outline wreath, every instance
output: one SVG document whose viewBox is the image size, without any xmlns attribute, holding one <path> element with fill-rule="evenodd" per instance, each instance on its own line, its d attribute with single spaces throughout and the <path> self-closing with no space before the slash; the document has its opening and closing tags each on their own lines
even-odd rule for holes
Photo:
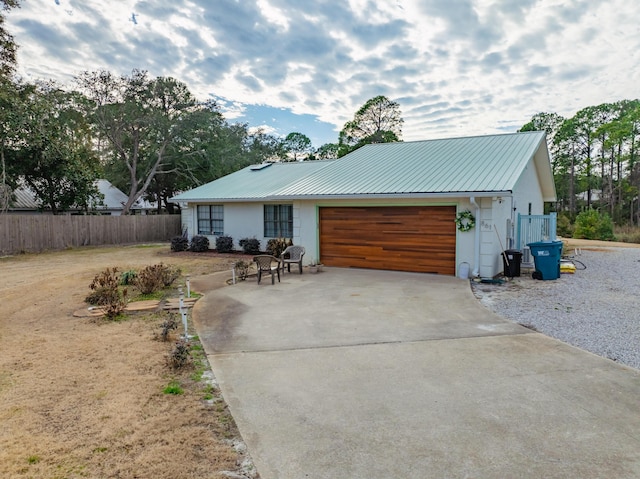
<svg viewBox="0 0 640 479">
<path fill-rule="evenodd" d="M 459 231 L 464 232 L 468 231 L 475 227 L 475 218 L 470 211 L 466 210 L 457 214 L 455 222 Z"/>
</svg>

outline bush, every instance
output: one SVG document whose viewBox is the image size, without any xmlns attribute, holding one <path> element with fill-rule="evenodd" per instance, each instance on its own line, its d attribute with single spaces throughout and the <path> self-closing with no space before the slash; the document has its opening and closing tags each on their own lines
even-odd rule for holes
<svg viewBox="0 0 640 479">
<path fill-rule="evenodd" d="M 596 210 L 591 209 L 582 212 L 576 217 L 574 234 L 573 235 L 574 238 L 580 238 L 596 240 L 605 240 L 610 241 L 615 239 L 613 232 L 613 224 L 611 218 L 605 213 L 601 213 Z"/>
<path fill-rule="evenodd" d="M 160 265 L 162 269 L 161 273 L 161 277 L 162 283 L 164 287 L 168 287 L 172 285 L 176 279 L 180 277 L 181 273 L 181 269 L 174 265 L 164 265 L 161 263 Z"/>
<path fill-rule="evenodd" d="M 255 238 L 244 238 L 239 240 L 239 244 L 242 248 L 245 253 L 249 254 L 256 255 L 260 253 L 260 241 Z"/>
<path fill-rule="evenodd" d="M 116 317 L 124 311 L 127 305 L 128 293 L 126 288 L 121 290 L 119 288 L 121 281 L 118 272 L 118 268 L 108 268 L 104 271 L 96 275 L 89 287 L 92 291 L 85 300 L 89 303 L 100 307 L 100 308 L 108 318 L 112 319 Z"/>
<path fill-rule="evenodd" d="M 279 258 L 282 252 L 289 246 L 293 245 L 292 239 L 280 238 L 273 238 L 267 241 L 267 252 L 272 255 Z"/>
<path fill-rule="evenodd" d="M 571 222 L 569 215 L 559 213 L 557 217 L 557 235 L 567 238 L 572 237 L 574 232 L 574 226 Z"/>
<path fill-rule="evenodd" d="M 171 285 L 180 275 L 180 269 L 172 265 L 165 265 L 161 263 L 160 264 L 152 265 L 146 267 L 138 273 L 135 279 L 135 285 L 142 294 L 151 294 L 163 288 Z"/>
<path fill-rule="evenodd" d="M 233 252 L 233 240 L 231 236 L 218 236 L 216 239 L 216 250 L 220 253 L 228 253 Z"/>
<path fill-rule="evenodd" d="M 176 236 L 171 239 L 171 251 L 177 252 L 186 251 L 189 249 L 189 243 L 188 238 L 187 238 L 183 236 Z"/>
<path fill-rule="evenodd" d="M 173 349 L 169 354 L 167 358 L 167 362 L 168 366 L 174 369 L 181 369 L 192 364 L 192 360 L 190 352 L 191 350 L 191 346 L 188 342 L 183 339 L 179 339 L 181 340 L 176 341 L 175 345 Z"/>
<path fill-rule="evenodd" d="M 163 284 L 162 277 L 161 265 L 151 265 L 146 267 L 140 271 L 135 280 L 135 285 L 142 294 L 150 294 L 162 288 Z"/>
<path fill-rule="evenodd" d="M 179 325 L 178 316 L 176 313 L 168 312 L 165 315 L 165 319 L 161 326 L 162 328 L 160 333 L 156 337 L 161 340 L 165 342 L 169 340 L 170 334 L 172 330 L 177 330 Z"/>
<path fill-rule="evenodd" d="M 237 261 L 234 265 L 236 272 L 238 278 L 242 281 L 243 281 L 248 277 L 248 273 L 250 265 L 250 264 L 244 261 L 240 260 L 241 261 Z"/>
<path fill-rule="evenodd" d="M 191 243 L 189 249 L 194 252 L 205 252 L 209 250 L 209 244 L 210 246 L 209 239 L 205 236 L 197 235 L 192 238 Z"/>
</svg>

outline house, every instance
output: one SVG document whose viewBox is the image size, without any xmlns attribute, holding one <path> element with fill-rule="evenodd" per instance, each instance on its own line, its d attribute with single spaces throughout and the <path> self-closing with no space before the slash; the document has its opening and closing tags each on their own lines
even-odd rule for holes
<svg viewBox="0 0 640 479">
<path fill-rule="evenodd" d="M 121 214 L 123 209 L 123 205 L 127 202 L 128 198 L 126 194 L 105 179 L 96 180 L 97 189 L 104 197 L 101 203 L 92 205 L 92 211 L 102 215 L 110 215 L 117 216 Z M 48 209 L 40 210 L 38 201 L 34 192 L 28 187 L 22 186 L 13 191 L 13 195 L 16 200 L 9 205 L 8 213 L 19 214 L 46 214 L 51 212 Z M 131 208 L 132 213 L 145 214 L 149 211 L 154 209 L 153 205 L 140 199 Z M 67 212 L 68 214 L 81 213 L 79 210 L 72 210 Z"/>
<path fill-rule="evenodd" d="M 502 271 L 501 251 L 514 245 L 514 224 L 518 214 L 543 214 L 544 202 L 556 201 L 555 190 L 546 140 L 544 132 L 525 132 L 512 134 L 367 145 L 337 160 L 293 163 L 268 163 L 252 166 L 176 196 L 171 200 L 181 204 L 183 229 L 190 235 L 207 235 L 213 245 L 218 235 L 231 235 L 236 243 L 244 237 L 257 237 L 264 248 L 269 238 L 284 236 L 306 248 L 305 261 L 317 260 L 329 266 L 398 270 L 455 275 L 463 266 L 475 276 L 492 277 Z"/>
</svg>

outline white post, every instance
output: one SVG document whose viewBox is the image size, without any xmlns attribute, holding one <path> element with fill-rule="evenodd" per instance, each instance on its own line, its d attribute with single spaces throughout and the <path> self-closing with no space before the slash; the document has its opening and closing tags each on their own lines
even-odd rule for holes
<svg viewBox="0 0 640 479">
<path fill-rule="evenodd" d="M 235 266 L 236 265 L 232 266 L 232 284 L 236 285 L 236 275 Z"/>
<path fill-rule="evenodd" d="M 184 329 L 184 338 L 188 340 L 188 327 L 186 311 L 184 308 L 184 293 L 180 287 L 179 289 L 179 309 Z"/>
<path fill-rule="evenodd" d="M 188 274 L 187 273 L 186 278 L 187 294 L 187 298 L 190 298 L 190 275 Z"/>
</svg>

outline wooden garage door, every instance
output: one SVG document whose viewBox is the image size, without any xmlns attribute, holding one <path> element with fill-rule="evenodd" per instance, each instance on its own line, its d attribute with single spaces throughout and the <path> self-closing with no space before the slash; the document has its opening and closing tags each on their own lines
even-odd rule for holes
<svg viewBox="0 0 640 479">
<path fill-rule="evenodd" d="M 328 266 L 365 268 L 433 273 L 455 275 L 455 251 L 456 245 L 455 206 L 406 207 L 320 207 L 320 256 L 323 263 Z"/>
</svg>

